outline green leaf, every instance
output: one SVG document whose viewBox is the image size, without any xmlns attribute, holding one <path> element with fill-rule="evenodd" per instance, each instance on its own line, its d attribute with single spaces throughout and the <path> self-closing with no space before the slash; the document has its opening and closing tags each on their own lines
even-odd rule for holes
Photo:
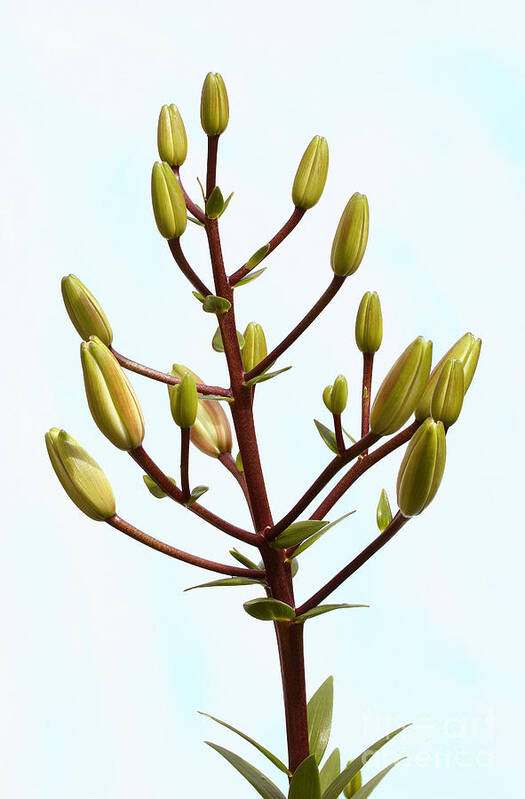
<svg viewBox="0 0 525 799">
<path fill-rule="evenodd" d="M 389 525 L 392 520 L 392 512 L 387 493 L 386 493 L 385 489 L 382 489 L 377 507 L 376 516 L 377 526 L 382 533 Z"/>
<path fill-rule="evenodd" d="M 261 580 L 257 580 L 243 577 L 231 577 L 229 578 L 221 579 L 197 585 L 184 589 L 184 593 L 198 588 L 228 586 L 243 586 L 256 584 L 257 585 L 261 585 Z"/>
<path fill-rule="evenodd" d="M 192 291 L 193 296 L 196 297 L 199 302 L 203 303 L 205 298 L 204 297 L 203 295 L 196 291 Z"/>
<path fill-rule="evenodd" d="M 282 549 L 294 546 L 302 542 L 319 531 L 329 523 L 324 520 L 306 520 L 293 523 L 275 538 L 271 543 L 274 548 Z"/>
<path fill-rule="evenodd" d="M 290 772 L 283 762 L 279 758 L 257 742 L 246 734 L 227 723 L 219 719 L 201 711 L 197 711 L 202 715 L 210 719 L 232 731 L 251 744 L 281 771 L 290 777 Z"/>
<path fill-rule="evenodd" d="M 360 604 L 351 604 L 343 603 L 341 604 L 327 604 L 318 606 L 296 617 L 294 622 L 301 623 L 309 619 L 337 609 L 348 608 L 356 608 L 369 607 L 368 605 Z"/>
<path fill-rule="evenodd" d="M 250 559 L 242 553 L 235 548 L 233 548 L 230 553 L 234 559 L 243 565 L 250 569 L 258 569 L 261 568 Z"/>
<path fill-rule="evenodd" d="M 242 278 L 233 285 L 233 289 L 249 283 L 256 279 L 262 275 L 265 270 L 266 272 L 267 266 L 260 269 L 250 273 L 243 278 Z"/>
<path fill-rule="evenodd" d="M 249 272 L 261 263 L 267 255 L 270 249 L 270 245 L 271 244 L 267 243 L 257 250 L 249 259 L 246 263 L 244 268 Z"/>
<path fill-rule="evenodd" d="M 333 677 L 329 676 L 323 683 L 310 700 L 307 707 L 308 721 L 309 744 L 310 752 L 315 755 L 316 761 L 319 765 L 327 746 L 330 735 L 332 719 L 333 699 Z"/>
<path fill-rule="evenodd" d="M 342 428 L 344 433 L 349 439 L 353 444 L 357 443 L 356 439 L 349 433 L 343 428 Z"/>
<path fill-rule="evenodd" d="M 143 480 L 146 486 L 149 491 L 154 497 L 159 499 L 168 496 L 155 482 L 152 478 L 147 475 L 143 475 Z M 176 482 L 175 479 L 169 476 L 169 480 L 176 486 Z"/>
<path fill-rule="evenodd" d="M 352 799 L 367 799 L 375 788 L 395 765 L 406 758 L 400 758 L 400 759 L 390 764 L 364 785 L 355 793 Z"/>
<path fill-rule="evenodd" d="M 227 208 L 234 193 L 235 192 L 231 192 L 231 193 L 228 197 L 224 202 L 223 208 L 219 214 L 219 218 L 223 215 Z"/>
<path fill-rule="evenodd" d="M 257 619 L 261 620 L 292 621 L 295 617 L 295 612 L 293 608 L 287 604 L 276 599 L 270 598 L 257 598 L 244 603 L 244 608 L 248 614 Z"/>
<path fill-rule="evenodd" d="M 345 768 L 341 773 L 329 786 L 322 795 L 322 799 L 336 799 L 341 792 L 355 775 L 371 758 L 372 756 L 394 737 L 409 726 L 410 723 L 399 728 L 380 739 L 366 749 Z"/>
<path fill-rule="evenodd" d="M 242 758 L 234 753 L 216 744 L 206 741 L 207 746 L 208 745 L 224 757 L 256 790 L 264 799 L 285 799 L 284 795 L 274 783 L 261 772 Z"/>
<path fill-rule="evenodd" d="M 205 208 L 206 216 L 211 219 L 215 219 L 219 217 L 224 209 L 224 199 L 221 191 L 219 187 L 215 186 L 205 204 Z"/>
<path fill-rule="evenodd" d="M 320 778 L 321 790 L 323 793 L 331 783 L 339 774 L 341 770 L 340 763 L 340 751 L 337 747 L 331 754 L 326 761 L 320 772 Z"/>
<path fill-rule="evenodd" d="M 199 177 L 196 178 L 196 179 L 199 185 L 201 192 L 202 197 L 205 204 L 206 200 L 205 191 L 202 183 Z"/>
<path fill-rule="evenodd" d="M 209 487 L 203 485 L 199 485 L 192 490 L 190 496 L 189 500 L 185 503 L 188 508 L 195 503 L 197 499 L 209 490 Z"/>
<path fill-rule="evenodd" d="M 315 756 L 310 754 L 297 768 L 292 777 L 289 790 L 288 799 L 321 799 L 321 795 L 320 778 Z"/>
<path fill-rule="evenodd" d="M 330 450 L 334 452 L 335 454 L 339 454 L 335 433 L 319 421 L 314 418 L 314 422 L 321 437 Z"/>
<path fill-rule="evenodd" d="M 266 372 L 247 381 L 245 381 L 243 385 L 248 386 L 254 385 L 261 382 L 264 382 L 273 378 L 282 373 L 287 371 L 293 367 L 289 366 L 271 373 Z"/>
<path fill-rule="evenodd" d="M 228 311 L 231 307 L 231 303 L 226 299 L 222 297 L 213 295 L 208 295 L 203 300 L 203 311 L 210 313 L 222 314 Z"/>
<path fill-rule="evenodd" d="M 203 223 L 197 219 L 189 215 L 187 217 L 188 221 L 189 221 L 199 226 L 204 227 L 204 223 Z"/>
<path fill-rule="evenodd" d="M 328 524 L 319 531 L 318 533 L 307 539 L 298 546 L 290 557 L 294 558 L 303 552 L 320 538 L 341 521 L 357 511 L 353 510 L 334 521 Z"/>
<path fill-rule="evenodd" d="M 224 346 L 221 333 L 219 327 L 218 327 L 213 337 L 212 342 L 212 346 L 213 350 L 220 353 L 224 353 Z M 244 345 L 244 338 L 242 334 L 236 330 L 238 342 L 241 350 Z"/>
<path fill-rule="evenodd" d="M 299 563 L 297 559 L 291 559 L 288 561 L 290 564 L 291 575 L 292 579 L 295 577 L 298 571 L 299 567 Z"/>
</svg>

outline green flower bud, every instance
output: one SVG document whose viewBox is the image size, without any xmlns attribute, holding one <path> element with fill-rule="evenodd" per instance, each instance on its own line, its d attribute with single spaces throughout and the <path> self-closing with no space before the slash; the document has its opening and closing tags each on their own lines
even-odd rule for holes
<svg viewBox="0 0 525 799">
<path fill-rule="evenodd" d="M 65 431 L 52 428 L 45 436 L 46 447 L 54 470 L 59 480 L 67 494 L 80 510 L 92 519 L 102 521 L 112 517 L 115 513 L 115 499 L 110 483 L 102 470 L 92 457 Z"/>
<path fill-rule="evenodd" d="M 427 384 L 417 406 L 415 415 L 418 421 L 422 421 L 430 415 L 430 409 L 433 392 L 443 366 L 450 359 L 459 359 L 462 363 L 464 371 L 464 392 L 466 393 L 472 381 L 476 369 L 481 347 L 481 339 L 477 339 L 469 332 L 461 337 L 448 351 L 441 359 L 432 371 Z"/>
<path fill-rule="evenodd" d="M 450 427 L 458 418 L 463 404 L 464 392 L 464 372 L 462 362 L 458 359 L 448 359 L 441 369 L 431 400 L 431 417 L 436 421 L 441 421 L 446 428 Z"/>
<path fill-rule="evenodd" d="M 203 400 L 199 399 L 196 418 L 190 432 L 190 438 L 192 442 L 199 450 L 208 455 L 214 457 L 230 452 L 232 448 L 232 432 L 225 413 L 218 401 Z M 171 373 L 175 376 L 182 379 L 186 373 L 193 375 L 197 384 L 203 382 L 194 372 L 184 366 L 179 364 L 174 364 Z M 170 401 L 174 387 L 169 385 Z"/>
<path fill-rule="evenodd" d="M 432 418 L 427 418 L 416 431 L 409 443 L 399 470 L 397 482 L 397 497 L 398 505 L 402 514 L 407 517 L 415 516 L 421 513 L 433 499 L 439 487 L 443 475 L 446 458 L 446 449 L 445 432 L 442 422 L 435 422 Z"/>
<path fill-rule="evenodd" d="M 329 157 L 328 146 L 325 137 L 315 136 L 311 141 L 303 155 L 297 170 L 292 189 L 292 198 L 294 205 L 298 208 L 306 210 L 311 208 L 320 200 L 326 181 L 328 169 Z"/>
<path fill-rule="evenodd" d="M 195 421 L 197 415 L 198 401 L 194 375 L 187 372 L 183 376 L 180 384 L 172 387 L 170 394 L 170 405 L 174 421 L 183 429 L 191 428 Z"/>
<path fill-rule="evenodd" d="M 116 359 L 106 346 L 95 336 L 88 341 L 81 344 L 81 357 L 86 394 L 91 413 L 96 424 L 103 434 L 119 449 L 129 451 L 141 446 L 144 436 L 144 422 L 140 407 L 135 394 L 127 378 Z"/>
<path fill-rule="evenodd" d="M 184 124 L 177 106 L 172 104 L 162 106 L 159 116 L 157 134 L 158 151 L 161 161 L 165 162 L 172 166 L 180 166 L 184 163 L 187 153 L 187 137 Z"/>
<path fill-rule="evenodd" d="M 392 520 L 392 513 L 390 503 L 385 489 L 382 489 L 377 507 L 376 518 L 378 529 L 382 532 L 388 527 Z"/>
<path fill-rule="evenodd" d="M 340 415 L 346 408 L 348 396 L 348 388 L 347 381 L 344 375 L 339 375 L 334 382 L 333 386 L 328 386 L 323 393 L 323 400 L 328 409 L 335 415 Z"/>
<path fill-rule="evenodd" d="M 357 772 L 344 789 L 343 793 L 346 799 L 351 799 L 357 792 L 361 788 L 362 784 L 362 780 L 361 771 Z M 351 761 L 350 760 L 346 766 L 350 765 Z"/>
<path fill-rule="evenodd" d="M 184 233 L 187 223 L 187 214 L 185 200 L 179 183 L 168 163 L 155 162 L 152 170 L 151 185 L 152 204 L 157 227 L 162 236 L 168 239 L 178 238 Z"/>
<path fill-rule="evenodd" d="M 267 356 L 267 347 L 264 332 L 261 325 L 251 322 L 247 326 L 244 332 L 244 345 L 242 349 L 242 359 L 245 371 L 248 372 L 260 363 Z"/>
<path fill-rule="evenodd" d="M 81 281 L 75 276 L 71 274 L 62 278 L 61 289 L 64 303 L 70 319 L 82 339 L 87 340 L 90 336 L 95 335 L 107 346 L 111 345 L 113 338 L 112 329 L 101 307 L 96 299 Z"/>
<path fill-rule="evenodd" d="M 382 315 L 380 301 L 376 292 L 366 292 L 361 300 L 357 314 L 355 328 L 355 337 L 357 345 L 360 351 L 365 354 L 374 354 L 381 346 L 383 331 Z"/>
<path fill-rule="evenodd" d="M 370 418 L 371 430 L 378 435 L 388 435 L 395 432 L 404 424 L 414 411 L 428 380 L 430 370 L 432 353 L 432 341 L 426 342 L 420 335 L 404 351 L 392 367 L 383 381 L 378 391 L 372 407 Z"/>
<path fill-rule="evenodd" d="M 367 245 L 369 225 L 369 208 L 366 196 L 356 192 L 350 199 L 345 208 L 339 222 L 333 242 L 331 253 L 331 265 L 335 274 L 342 277 L 346 277 L 354 273 L 361 263 Z"/>
<path fill-rule="evenodd" d="M 229 115 L 229 106 L 227 92 L 222 76 L 218 73 L 210 73 L 206 77 L 202 88 L 200 113 L 201 117 L 201 122 L 203 129 L 208 136 L 214 136 L 222 134 L 228 125 Z"/>
</svg>

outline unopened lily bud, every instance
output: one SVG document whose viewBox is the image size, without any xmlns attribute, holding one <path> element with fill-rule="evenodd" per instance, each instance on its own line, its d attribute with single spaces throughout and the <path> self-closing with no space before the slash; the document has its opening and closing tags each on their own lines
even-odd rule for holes
<svg viewBox="0 0 525 799">
<path fill-rule="evenodd" d="M 464 392 L 464 372 L 462 362 L 458 359 L 448 359 L 441 369 L 431 400 L 431 416 L 436 422 L 440 420 L 447 429 L 458 419 L 463 404 Z"/>
<path fill-rule="evenodd" d="M 214 136 L 222 134 L 228 125 L 229 115 L 229 106 L 227 93 L 223 78 L 219 73 L 210 73 L 205 77 L 201 95 L 201 106 L 200 111 L 202 128 L 208 136 Z"/>
<path fill-rule="evenodd" d="M 135 393 L 117 360 L 105 345 L 95 336 L 88 341 L 81 344 L 81 357 L 86 394 L 91 413 L 96 424 L 104 435 L 119 449 L 129 451 L 141 446 L 145 434 L 143 417 Z"/>
<path fill-rule="evenodd" d="M 324 137 L 315 136 L 308 146 L 299 164 L 292 188 L 292 198 L 294 205 L 298 208 L 305 210 L 312 208 L 319 200 L 323 192 L 327 177 L 329 158 L 328 144 Z"/>
<path fill-rule="evenodd" d="M 355 337 L 357 345 L 360 351 L 365 354 L 373 354 L 377 352 L 381 345 L 383 332 L 383 327 L 381 307 L 379 298 L 376 292 L 366 292 L 361 300 L 357 314 L 355 328 Z"/>
<path fill-rule="evenodd" d="M 115 513 L 115 499 L 110 483 L 102 470 L 96 462 L 66 431 L 53 428 L 45 436 L 46 447 L 54 470 L 59 480 L 67 494 L 80 510 L 92 519 L 102 521 L 112 517 Z"/>
<path fill-rule="evenodd" d="M 112 343 L 113 335 L 111 327 L 99 303 L 83 283 L 75 276 L 71 274 L 62 278 L 61 289 L 64 303 L 70 319 L 82 339 L 87 340 L 90 336 L 95 335 L 108 347 Z"/>
<path fill-rule="evenodd" d="M 190 438 L 193 444 L 204 453 L 210 456 L 215 457 L 232 451 L 232 432 L 226 414 L 218 401 L 199 399 L 196 418 L 190 432 Z M 193 372 L 185 366 L 178 364 L 173 364 L 172 375 L 182 379 L 186 373 L 192 374 L 197 383 L 203 383 L 201 379 Z M 168 386 L 170 400 L 174 386 Z"/>
<path fill-rule="evenodd" d="M 432 353 L 432 341 L 427 342 L 420 336 L 415 339 L 404 351 L 392 367 L 383 381 L 378 391 L 371 410 L 370 421 L 371 431 L 378 435 L 388 435 L 395 432 L 404 424 L 414 411 L 429 377 Z"/>
<path fill-rule="evenodd" d="M 151 190 L 153 209 L 156 222 L 159 231 L 164 238 L 169 239 L 179 238 L 184 233 L 187 223 L 187 211 L 184 197 L 179 183 L 168 163 L 164 162 L 155 162 L 152 170 L 151 185 Z"/>
<path fill-rule="evenodd" d="M 324 388 L 322 398 L 323 396 L 323 401 L 327 409 L 331 412 L 332 410 L 331 401 L 332 387 L 333 386 L 329 385 Z"/>
<path fill-rule="evenodd" d="M 382 532 L 388 527 L 392 520 L 392 513 L 390 503 L 385 489 L 382 489 L 377 507 L 376 518 L 378 529 Z"/>
<path fill-rule="evenodd" d="M 481 339 L 477 339 L 469 332 L 461 337 L 445 354 L 431 372 L 429 379 L 417 406 L 415 414 L 417 420 L 421 421 L 430 415 L 430 409 L 433 392 L 442 369 L 445 363 L 450 359 L 459 359 L 463 365 L 464 373 L 464 393 L 466 393 L 471 383 L 478 363 L 481 345 Z"/>
<path fill-rule="evenodd" d="M 361 263 L 367 245 L 369 225 L 369 208 L 366 196 L 356 192 L 350 199 L 345 208 L 339 222 L 333 242 L 331 253 L 331 265 L 335 274 L 342 277 L 346 277 L 354 273 Z"/>
<path fill-rule="evenodd" d="M 247 326 L 244 332 L 244 345 L 242 349 L 242 359 L 245 371 L 248 372 L 260 363 L 267 356 L 267 347 L 264 332 L 260 324 L 251 322 Z"/>
<path fill-rule="evenodd" d="M 162 106 L 159 116 L 157 134 L 158 151 L 161 161 L 165 162 L 172 166 L 180 166 L 184 163 L 187 153 L 187 137 L 184 124 L 177 106 L 172 104 Z"/>
<path fill-rule="evenodd" d="M 442 422 L 435 422 L 432 418 L 427 418 L 416 431 L 409 443 L 399 470 L 397 482 L 397 500 L 400 511 L 406 517 L 415 516 L 422 512 L 432 500 L 437 492 L 444 472 L 446 457 L 446 449 L 445 432 Z"/>
<path fill-rule="evenodd" d="M 343 793 L 346 799 L 350 799 L 358 792 L 362 785 L 362 780 L 361 771 L 357 772 L 344 789 Z M 347 765 L 350 765 L 351 761 L 349 761 Z"/>
<path fill-rule="evenodd" d="M 170 394 L 170 405 L 173 418 L 177 425 L 184 429 L 191 428 L 195 421 L 197 414 L 198 402 L 197 393 L 194 376 L 187 372 L 182 378 L 181 383 L 172 387 Z"/>
<path fill-rule="evenodd" d="M 342 414 L 346 407 L 348 396 L 348 386 L 347 381 L 344 375 L 339 375 L 334 382 L 333 386 L 328 386 L 323 393 L 323 400 L 326 406 L 333 414 L 338 415 Z"/>
</svg>

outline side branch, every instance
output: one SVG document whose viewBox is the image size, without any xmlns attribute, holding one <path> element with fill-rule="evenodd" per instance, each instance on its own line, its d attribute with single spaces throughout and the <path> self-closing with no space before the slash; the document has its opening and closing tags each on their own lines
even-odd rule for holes
<svg viewBox="0 0 525 799">
<path fill-rule="evenodd" d="M 195 218 L 202 223 L 204 223 L 206 218 L 204 213 L 191 199 L 187 193 L 182 183 L 180 176 L 180 167 L 174 166 L 172 169 L 181 187 L 182 191 L 186 204 L 187 209 L 192 213 Z"/>
<path fill-rule="evenodd" d="M 307 211 L 306 210 L 295 207 L 291 216 L 283 226 L 268 243 L 269 248 L 265 258 L 276 249 L 279 244 L 283 242 L 294 229 Z M 230 275 L 228 279 L 229 283 L 232 287 L 249 273 L 245 263 L 243 266 Z"/>
<path fill-rule="evenodd" d="M 371 394 L 373 363 L 374 355 L 369 353 L 364 353 L 363 358 L 362 398 L 361 431 L 361 435 L 362 437 L 368 433 L 369 429 Z"/>
<path fill-rule="evenodd" d="M 335 296 L 342 286 L 346 278 L 334 275 L 332 281 L 327 289 L 313 307 L 292 331 L 254 368 L 245 374 L 245 380 L 251 379 L 261 374 L 275 362 L 317 318 Z"/>
<path fill-rule="evenodd" d="M 118 361 L 120 365 L 129 370 L 141 375 L 169 385 L 178 385 L 181 381 L 181 379 L 171 374 L 162 372 L 134 361 L 119 353 L 110 346 L 111 351 Z M 196 385 L 197 391 L 201 394 L 228 397 L 232 396 L 230 389 L 198 383 Z"/>
<path fill-rule="evenodd" d="M 116 514 L 107 520 L 108 524 L 132 538 L 149 547 L 178 560 L 204 569 L 226 575 L 244 577 L 252 579 L 264 579 L 265 572 L 260 570 L 253 570 L 231 566 L 202 558 L 175 548 L 168 544 L 159 540 L 140 530 Z"/>
<path fill-rule="evenodd" d="M 317 606 L 362 566 L 377 552 L 394 537 L 394 535 L 410 520 L 398 512 L 388 527 L 367 547 L 324 586 L 302 605 L 296 611 L 297 615 L 302 614 Z"/>
<path fill-rule="evenodd" d="M 196 290 L 204 296 L 208 296 L 212 293 L 194 271 L 187 260 L 182 250 L 179 237 L 174 239 L 169 239 L 168 244 L 171 252 L 182 273 L 194 287 Z"/>
</svg>

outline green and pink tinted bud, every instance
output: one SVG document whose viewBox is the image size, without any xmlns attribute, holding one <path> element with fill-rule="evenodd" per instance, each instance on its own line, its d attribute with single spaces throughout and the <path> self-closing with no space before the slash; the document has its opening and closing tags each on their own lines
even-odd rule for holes
<svg viewBox="0 0 525 799">
<path fill-rule="evenodd" d="M 115 499 L 110 483 L 98 464 L 66 431 L 53 428 L 44 436 L 49 457 L 54 470 L 59 480 L 69 497 L 80 510 L 92 519 L 99 521 L 107 520 L 115 514 Z"/>
<path fill-rule="evenodd" d="M 417 337 L 404 351 L 392 367 L 381 384 L 374 401 L 370 416 L 370 424 L 372 432 L 378 435 L 388 435 L 394 433 L 407 421 L 414 411 L 426 385 L 429 377 L 432 354 L 432 341 L 426 341 L 421 337 Z"/>
<path fill-rule="evenodd" d="M 107 346 L 111 346 L 113 335 L 111 327 L 104 312 L 96 299 L 82 282 L 75 276 L 71 274 L 62 278 L 61 289 L 64 303 L 70 319 L 82 339 L 87 340 L 91 336 L 96 336 Z"/>
<path fill-rule="evenodd" d="M 192 374 L 187 372 L 183 376 L 180 384 L 171 387 L 170 396 L 170 405 L 173 418 L 177 425 L 183 429 L 191 428 L 196 419 L 198 406 L 198 401 L 195 378 Z"/>
<path fill-rule="evenodd" d="M 187 153 L 187 137 L 185 127 L 178 108 L 173 104 L 162 106 L 159 116 L 157 132 L 157 138 L 158 150 L 161 161 L 165 162 L 172 166 L 180 166 L 184 163 Z"/>
<path fill-rule="evenodd" d="M 346 378 L 342 375 L 338 375 L 332 386 L 327 386 L 323 393 L 323 400 L 326 406 L 333 414 L 338 415 L 342 414 L 346 407 L 348 398 L 348 386 Z"/>
<path fill-rule="evenodd" d="M 229 117 L 229 105 L 227 93 L 224 81 L 220 74 L 210 72 L 206 77 L 202 88 L 200 114 L 202 127 L 205 133 L 209 136 L 214 136 L 222 134 L 228 125 Z"/>
<path fill-rule="evenodd" d="M 418 515 L 428 506 L 436 494 L 444 472 L 446 457 L 446 444 L 444 427 L 442 422 L 435 422 L 432 418 L 427 418 L 416 431 L 409 443 L 400 467 L 397 482 L 397 500 L 400 511 L 406 517 Z"/>
<path fill-rule="evenodd" d="M 101 431 L 117 448 L 127 451 L 135 449 L 141 445 L 145 434 L 143 416 L 135 393 L 122 369 L 116 359 L 106 346 L 98 338 L 94 337 L 81 344 L 81 358 L 85 389 L 89 407 L 94 420 Z"/>
<path fill-rule="evenodd" d="M 333 242 L 331 253 L 331 265 L 334 272 L 337 276 L 346 277 L 354 273 L 359 266 L 363 258 L 368 240 L 369 222 L 369 208 L 366 196 L 356 192 L 350 199 L 345 208 L 339 222 Z"/>
<path fill-rule="evenodd" d="M 464 393 L 466 393 L 471 383 L 474 376 L 479 358 L 481 346 L 481 339 L 475 337 L 469 332 L 461 337 L 445 354 L 431 372 L 429 379 L 415 411 L 416 419 L 420 422 L 430 415 L 431 403 L 433 392 L 442 369 L 445 363 L 450 359 L 456 359 L 460 360 L 463 366 L 464 374 Z"/>
<path fill-rule="evenodd" d="M 464 371 L 462 363 L 459 359 L 448 359 L 442 367 L 432 395 L 430 414 L 435 421 L 441 421 L 446 429 L 450 427 L 459 417 L 463 403 L 464 395 Z"/>
<path fill-rule="evenodd" d="M 151 180 L 151 192 L 153 209 L 156 223 L 159 231 L 164 238 L 169 239 L 179 238 L 184 233 L 187 223 L 187 213 L 185 201 L 180 185 L 169 164 L 165 162 L 157 162 L 153 165 Z"/>
<path fill-rule="evenodd" d="M 295 206 L 300 209 L 307 210 L 313 207 L 320 200 L 326 181 L 329 162 L 329 154 L 327 142 L 324 137 L 315 136 L 308 146 L 299 164 L 294 181 L 292 191 L 292 199 Z"/>
<path fill-rule="evenodd" d="M 242 350 L 242 359 L 245 371 L 248 372 L 257 366 L 267 355 L 267 346 L 264 333 L 261 325 L 251 322 L 247 326 L 244 332 L 244 344 Z"/>
<path fill-rule="evenodd" d="M 378 351 L 382 343 L 383 329 L 382 315 L 380 301 L 376 292 L 366 292 L 360 303 L 356 318 L 355 331 L 355 335 L 356 343 L 360 351 L 365 354 L 373 354 Z"/>
<path fill-rule="evenodd" d="M 197 413 L 195 421 L 191 428 L 190 437 L 193 444 L 203 453 L 212 457 L 218 457 L 222 454 L 231 452 L 233 443 L 231 428 L 220 402 L 211 400 L 198 399 Z M 202 383 L 201 379 L 193 372 L 185 366 L 178 364 L 174 364 L 171 373 L 181 380 L 187 372 L 194 377 L 196 383 Z M 169 386 L 170 401 L 174 387 Z"/>
</svg>

